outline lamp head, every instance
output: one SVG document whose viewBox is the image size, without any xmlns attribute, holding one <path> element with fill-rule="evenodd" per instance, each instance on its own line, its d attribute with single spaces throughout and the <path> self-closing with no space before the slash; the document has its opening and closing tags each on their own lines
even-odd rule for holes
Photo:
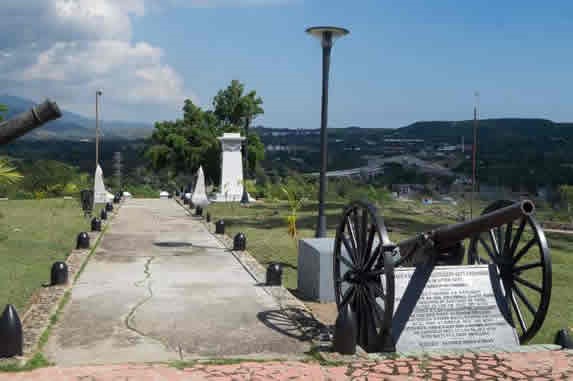
<svg viewBox="0 0 573 381">
<path fill-rule="evenodd" d="M 306 29 L 306 33 L 318 38 L 321 40 L 321 45 L 324 47 L 331 47 L 334 41 L 335 40 L 344 36 L 350 33 L 347 29 L 339 27 L 327 26 L 319 26 Z"/>
</svg>

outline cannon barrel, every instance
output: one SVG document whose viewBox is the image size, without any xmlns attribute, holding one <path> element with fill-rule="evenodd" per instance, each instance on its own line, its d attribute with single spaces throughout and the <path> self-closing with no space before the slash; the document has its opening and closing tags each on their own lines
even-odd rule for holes
<svg viewBox="0 0 573 381">
<path fill-rule="evenodd" d="M 429 234 L 438 249 L 446 249 L 451 247 L 457 243 L 478 233 L 483 232 L 508 223 L 517 219 L 531 215 L 535 209 L 533 202 L 529 200 L 524 200 L 482 215 L 469 221 L 447 226 L 437 228 Z"/>
<path fill-rule="evenodd" d="M 4 122 L 0 123 L 0 145 L 4 145 L 38 127 L 49 121 L 60 118 L 62 114 L 56 103 L 48 99 L 43 102 L 43 103 L 33 107 L 31 110 L 21 113 L 11 119 Z"/>
</svg>

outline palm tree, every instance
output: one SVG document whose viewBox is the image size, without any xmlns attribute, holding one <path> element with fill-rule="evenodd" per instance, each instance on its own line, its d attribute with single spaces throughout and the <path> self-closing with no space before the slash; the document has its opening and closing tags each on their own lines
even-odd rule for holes
<svg viewBox="0 0 573 381">
<path fill-rule="evenodd" d="M 14 184 L 20 181 L 23 177 L 16 169 L 16 168 L 12 166 L 7 158 L 0 158 L 0 185 Z"/>
</svg>

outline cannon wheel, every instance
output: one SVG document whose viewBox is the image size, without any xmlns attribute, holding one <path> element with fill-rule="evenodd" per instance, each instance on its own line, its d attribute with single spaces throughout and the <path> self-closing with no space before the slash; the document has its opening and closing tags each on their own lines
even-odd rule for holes
<svg viewBox="0 0 573 381">
<path fill-rule="evenodd" d="M 391 322 L 394 306 L 394 280 L 393 265 L 387 248 L 392 245 L 382 219 L 373 205 L 358 201 L 352 203 L 345 208 L 336 233 L 333 263 L 333 276 L 336 302 L 339 311 L 349 303 L 357 321 L 357 342 L 366 352 L 394 351 L 390 335 Z M 384 282 L 383 284 L 381 274 L 384 274 Z"/>
<path fill-rule="evenodd" d="M 475 264 L 495 263 L 498 268 L 505 294 L 506 301 L 512 314 L 512 324 L 516 327 L 515 320 L 517 320 L 517 330 L 521 344 L 531 339 L 540 329 L 548 311 L 552 284 L 550 251 L 545 235 L 539 224 L 531 215 L 474 236 L 471 240 L 468 253 L 468 264 Z M 503 199 L 489 205 L 482 213 L 487 213 L 514 203 Z"/>
</svg>

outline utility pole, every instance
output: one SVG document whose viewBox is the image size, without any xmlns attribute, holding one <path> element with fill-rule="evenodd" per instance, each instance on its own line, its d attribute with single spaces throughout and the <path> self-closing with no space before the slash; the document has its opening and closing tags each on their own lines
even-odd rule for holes
<svg viewBox="0 0 573 381">
<path fill-rule="evenodd" d="M 96 139 L 95 143 L 96 149 L 96 168 L 99 163 L 99 137 L 100 133 L 99 126 L 99 98 L 102 94 L 102 90 L 98 90 L 97 92 L 96 90 L 96 105 L 95 103 L 96 109 Z"/>
<path fill-rule="evenodd" d="M 120 153 L 119 151 L 114 153 L 114 170 L 115 182 L 118 190 L 121 190 L 121 172 L 122 168 L 121 157 L 121 151 Z"/>
<path fill-rule="evenodd" d="M 475 99 L 474 110 L 473 136 L 472 171 L 472 189 L 470 205 L 470 218 L 473 218 L 473 205 L 475 197 L 475 193 L 477 189 L 477 146 L 478 148 L 477 136 L 479 112 L 479 92 L 476 91 L 474 94 Z"/>
</svg>

